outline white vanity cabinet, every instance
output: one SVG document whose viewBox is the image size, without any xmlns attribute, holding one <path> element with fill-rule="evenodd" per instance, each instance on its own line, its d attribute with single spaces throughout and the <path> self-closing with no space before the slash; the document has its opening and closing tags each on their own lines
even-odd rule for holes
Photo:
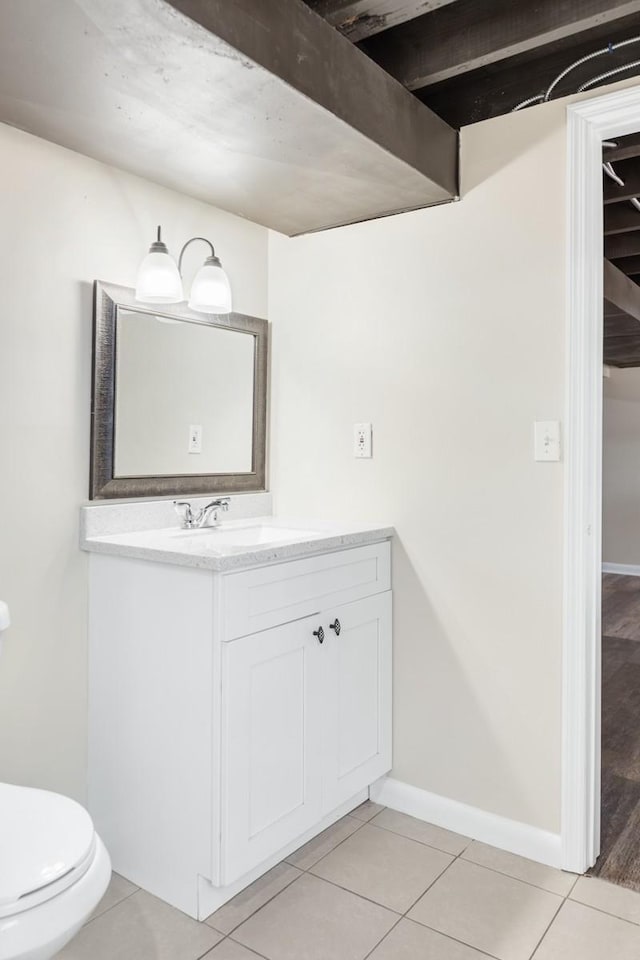
<svg viewBox="0 0 640 960">
<path fill-rule="evenodd" d="M 369 785 L 389 770 L 391 755 L 391 592 L 387 592 L 326 611 L 330 624 L 337 618 L 342 629 L 337 637 L 330 629 L 323 669 L 324 683 L 322 715 L 324 759 L 322 802 L 324 814 L 345 802 L 365 783 Z"/>
<path fill-rule="evenodd" d="M 92 554 L 91 563 L 90 639 L 90 809 L 118 872 L 195 917 L 204 918 L 276 862 L 366 798 L 369 785 L 391 768 L 391 608 L 389 540 L 231 572 L 216 572 L 137 558 Z"/>
<path fill-rule="evenodd" d="M 310 617 L 224 644 L 222 665 L 223 687 L 223 770 L 222 783 L 223 855 L 222 883 L 231 883 L 311 827 L 322 815 L 323 746 L 321 725 L 323 688 L 321 648 L 313 634 L 319 618 Z"/>
<path fill-rule="evenodd" d="M 297 837 L 386 772 L 390 765 L 391 595 L 389 591 L 224 644 L 223 653 L 223 823 L 223 884 L 232 882 Z"/>
</svg>

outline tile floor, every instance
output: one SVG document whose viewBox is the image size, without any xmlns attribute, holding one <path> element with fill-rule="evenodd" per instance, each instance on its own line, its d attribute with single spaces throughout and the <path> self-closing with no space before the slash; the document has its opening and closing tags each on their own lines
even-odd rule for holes
<svg viewBox="0 0 640 960">
<path fill-rule="evenodd" d="M 591 877 L 579 878 L 532 862 L 367 802 L 291 855 L 201 924 L 115 875 L 100 906 L 78 936 L 59 955 L 59 960 L 313 960 L 527 960 L 636 960 L 640 955 L 640 894 Z"/>
</svg>

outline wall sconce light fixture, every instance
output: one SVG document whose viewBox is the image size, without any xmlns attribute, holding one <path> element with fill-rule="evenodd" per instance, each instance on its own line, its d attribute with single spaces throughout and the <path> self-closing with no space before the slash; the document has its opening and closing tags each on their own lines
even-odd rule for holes
<svg viewBox="0 0 640 960">
<path fill-rule="evenodd" d="M 231 313 L 232 307 L 232 299 L 229 281 L 211 242 L 204 237 L 194 237 L 187 241 L 182 248 L 177 265 L 161 237 L 161 227 L 158 225 L 157 240 L 153 242 L 138 271 L 135 297 L 140 302 L 154 304 L 181 303 L 184 299 L 182 279 L 182 261 L 186 248 L 195 241 L 205 242 L 210 247 L 210 253 L 196 274 L 192 283 L 188 305 L 194 311 L 219 315 Z"/>
</svg>

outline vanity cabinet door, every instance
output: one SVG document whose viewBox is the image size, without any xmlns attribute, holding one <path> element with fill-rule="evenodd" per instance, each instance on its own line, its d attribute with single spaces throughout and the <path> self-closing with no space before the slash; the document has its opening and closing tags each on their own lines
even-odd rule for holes
<svg viewBox="0 0 640 960">
<path fill-rule="evenodd" d="M 322 709 L 322 646 L 312 632 L 320 627 L 321 619 L 315 616 L 225 643 L 223 647 L 223 725 L 222 860 L 224 885 L 232 882 L 311 827 L 320 819 L 322 800 Z"/>
<path fill-rule="evenodd" d="M 384 593 L 325 611 L 321 619 L 326 626 L 327 637 L 322 650 L 325 699 L 323 706 L 324 755 L 323 796 L 323 812 L 330 811 L 391 769 L 392 699 L 392 655 L 391 590 Z"/>
</svg>

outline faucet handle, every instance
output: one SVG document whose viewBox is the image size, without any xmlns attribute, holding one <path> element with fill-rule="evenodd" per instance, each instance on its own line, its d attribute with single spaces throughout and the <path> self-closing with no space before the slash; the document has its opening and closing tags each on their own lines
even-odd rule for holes
<svg viewBox="0 0 640 960">
<path fill-rule="evenodd" d="M 218 498 L 211 501 L 203 508 L 203 513 L 209 511 L 214 508 L 216 509 L 221 509 L 225 512 L 229 510 L 230 502 L 230 497 L 225 497 L 223 498 Z"/>
<path fill-rule="evenodd" d="M 193 526 L 194 521 L 194 517 L 191 504 L 187 501 L 173 501 L 173 504 L 176 511 L 182 522 L 184 528 L 189 529 Z"/>
</svg>

